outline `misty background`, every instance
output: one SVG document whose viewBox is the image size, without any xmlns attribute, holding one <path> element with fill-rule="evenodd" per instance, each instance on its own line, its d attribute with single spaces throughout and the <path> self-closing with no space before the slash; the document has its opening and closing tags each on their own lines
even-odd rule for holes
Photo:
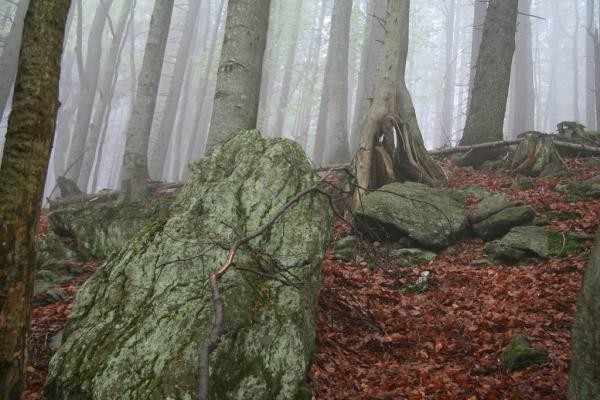
<svg viewBox="0 0 600 400">
<path fill-rule="evenodd" d="M 49 196 L 58 176 L 69 175 L 69 168 L 76 163 L 82 168 L 74 179 L 87 192 L 118 188 L 125 141 L 125 134 L 141 65 L 153 6 L 153 0 L 75 0 L 69 17 L 60 85 L 60 108 L 54 145 L 48 173 L 45 196 Z M 520 0 L 517 39 L 505 125 L 505 138 L 511 138 L 526 130 L 553 132 L 558 122 L 565 120 L 579 121 L 590 129 L 597 129 L 594 93 L 594 49 L 590 34 L 597 26 L 599 5 L 590 0 Z M 149 148 L 150 177 L 156 181 L 181 181 L 186 179 L 188 163 L 202 156 L 210 121 L 218 61 L 223 35 L 226 2 L 222 0 L 182 0 L 175 3 Z M 481 32 L 483 1 L 463 0 L 411 0 L 409 51 L 406 78 L 426 145 L 430 149 L 455 145 L 461 138 L 468 104 L 474 44 Z M 300 142 L 309 156 L 313 156 L 328 47 L 333 0 L 272 0 L 260 100 L 259 125 L 264 135 L 286 137 Z M 385 0 L 353 0 L 350 18 L 347 119 L 351 154 L 355 149 L 355 136 L 361 120 L 361 99 L 367 98 L 381 43 Z M 23 17 L 29 0 L 0 0 L 0 151 L 3 147 L 14 77 L 10 67 L 17 61 Z"/>
</svg>

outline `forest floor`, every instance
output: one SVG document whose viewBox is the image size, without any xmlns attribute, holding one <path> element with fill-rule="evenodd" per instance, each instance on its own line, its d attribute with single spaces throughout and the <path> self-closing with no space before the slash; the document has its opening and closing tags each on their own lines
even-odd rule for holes
<svg viewBox="0 0 600 400">
<path fill-rule="evenodd" d="M 410 267 L 402 267 L 387 255 L 384 244 L 363 242 L 359 253 L 363 261 L 344 262 L 334 259 L 330 248 L 323 266 L 323 281 L 317 318 L 317 349 L 309 380 L 316 400 L 335 399 L 565 399 L 570 358 L 570 332 L 584 268 L 589 256 L 589 246 L 579 255 L 538 261 L 523 265 L 473 265 L 472 261 L 484 258 L 484 243 L 478 239 L 468 239 L 443 250 L 434 261 Z M 547 229 L 592 236 L 597 228 L 600 210 L 600 200 L 588 199 L 574 203 L 554 190 L 555 185 L 566 181 L 583 180 L 600 173 L 581 160 L 566 160 L 573 176 L 569 178 L 532 179 L 532 189 L 521 190 L 517 181 L 505 171 L 481 172 L 466 168 L 449 167 L 450 187 L 461 188 L 468 184 L 476 185 L 493 193 L 504 192 L 511 198 L 521 200 L 534 206 L 539 217 L 546 217 L 552 212 Z M 24 400 L 43 400 L 43 384 L 51 354 L 52 337 L 63 328 L 78 288 L 99 266 L 99 262 L 86 265 L 89 273 L 61 286 L 67 297 L 58 303 L 46 304 L 39 298 L 32 314 L 33 351 Z M 549 361 L 517 372 L 508 372 L 497 358 L 514 333 L 523 333 L 536 345 L 549 352 Z M 424 271 L 430 271 L 427 291 L 420 293 L 409 293 L 400 289 L 406 284 L 414 281 Z M 350 225 L 339 221 L 335 227 L 336 239 L 352 234 Z M 47 232 L 47 222 L 42 217 L 39 234 Z M 575 219 L 564 219 L 563 215 L 574 215 Z M 469 208 L 477 202 L 468 198 Z"/>
</svg>

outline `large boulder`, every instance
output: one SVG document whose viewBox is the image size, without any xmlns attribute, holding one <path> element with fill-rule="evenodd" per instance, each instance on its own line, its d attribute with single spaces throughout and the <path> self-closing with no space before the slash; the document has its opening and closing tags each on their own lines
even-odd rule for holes
<svg viewBox="0 0 600 400">
<path fill-rule="evenodd" d="M 157 220 L 132 239 L 101 268 L 80 290 L 64 333 L 64 342 L 50 363 L 46 392 L 48 399 L 194 399 L 198 388 L 198 355 L 213 323 L 213 304 L 207 277 L 226 260 L 228 245 L 241 236 L 249 234 L 268 221 L 271 215 L 295 194 L 315 183 L 315 174 L 299 145 L 284 139 L 263 139 L 257 131 L 246 131 L 234 136 L 206 158 L 193 165 L 190 180 L 177 197 L 169 217 Z M 303 384 L 314 348 L 315 327 L 314 312 L 318 297 L 322 256 L 330 238 L 332 215 L 326 199 L 317 194 L 307 196 L 289 210 L 268 230 L 241 249 L 235 259 L 236 267 L 223 276 L 219 283 L 225 304 L 225 335 L 211 358 L 211 399 L 293 399 L 305 394 Z"/>
<path fill-rule="evenodd" d="M 97 202 L 83 201 L 53 206 L 48 216 L 51 229 L 60 236 L 74 239 L 80 251 L 88 259 L 103 260 L 118 250 L 145 226 L 165 213 L 172 201 L 171 197 L 151 197 L 146 200 L 133 203 L 121 201 Z"/>
<path fill-rule="evenodd" d="M 568 400 L 577 400 L 596 399 L 600 398 L 600 366 L 598 362 L 600 358 L 600 328 L 598 324 L 600 317 L 600 230 L 596 236 L 595 245 L 583 279 L 583 283 L 578 302 L 575 319 L 572 330 L 571 345 L 572 349 L 570 375 L 568 391 Z"/>
<path fill-rule="evenodd" d="M 34 290 L 35 295 L 45 292 L 52 287 L 72 280 L 78 271 L 79 264 L 82 260 L 81 256 L 64 239 L 57 236 L 54 232 L 50 231 L 45 235 L 38 237 L 36 241 L 37 266 Z"/>
<path fill-rule="evenodd" d="M 470 217 L 472 224 L 472 228 L 476 235 L 486 241 L 489 241 L 500 237 L 509 232 L 511 228 L 532 222 L 535 216 L 535 212 L 531 206 L 525 205 L 517 201 L 509 201 L 504 194 L 499 194 L 483 199 L 479 204 Z"/>
<path fill-rule="evenodd" d="M 447 246 L 456 238 L 463 234 L 468 224 L 464 204 L 464 195 L 460 192 L 446 189 L 434 188 L 422 184 L 411 182 L 392 183 L 368 194 L 362 199 L 361 204 L 355 211 L 355 225 L 364 233 L 374 238 L 385 241 L 408 237 L 420 245 L 429 248 L 442 248 Z"/>
</svg>

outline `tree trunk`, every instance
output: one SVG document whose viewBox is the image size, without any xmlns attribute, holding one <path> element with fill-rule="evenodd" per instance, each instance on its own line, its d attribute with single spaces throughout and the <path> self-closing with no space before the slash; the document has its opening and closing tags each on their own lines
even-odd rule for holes
<svg viewBox="0 0 600 400">
<path fill-rule="evenodd" d="M 586 111 L 585 124 L 588 129 L 594 129 L 596 126 L 595 103 L 595 98 L 594 94 L 595 90 L 594 47 L 594 41 L 591 33 L 593 33 L 595 24 L 594 17 L 594 0 L 586 0 L 586 28 L 587 34 L 585 35 L 586 39 L 586 78 L 585 91 Z"/>
<path fill-rule="evenodd" d="M 270 0 L 229 0 L 224 38 L 217 77 L 216 90 L 210 129 L 208 135 L 207 152 L 210 153 L 214 147 L 242 129 L 251 129 L 256 128 L 261 81 L 263 57 L 265 49 L 268 26 Z"/>
<path fill-rule="evenodd" d="M 329 0 L 323 0 L 321 4 L 316 31 L 312 43 L 306 65 L 308 76 L 306 84 L 302 86 L 302 93 L 300 103 L 301 107 L 297 115 L 297 121 L 295 131 L 293 135 L 303 148 L 307 151 L 308 135 L 310 127 L 311 112 L 313 108 L 312 98 L 314 98 L 315 88 L 319 75 L 320 60 L 325 16 L 326 16 Z"/>
<path fill-rule="evenodd" d="M 12 111 L 9 118 L 4 155 L 0 169 L 0 399 L 19 400 L 25 383 L 25 369 L 27 361 L 27 347 L 36 262 L 35 249 L 35 239 L 44 185 L 53 139 L 58 107 L 58 92 L 60 72 L 60 64 L 66 21 L 71 0 L 32 0 L 25 19 L 23 37 L 14 90 Z"/>
<path fill-rule="evenodd" d="M 109 10 L 114 0 L 102 0 L 97 6 L 90 30 L 87 46 L 85 61 L 84 72 L 80 87 L 79 104 L 76 116 L 74 129 L 69 152 L 67 166 L 71 167 L 70 171 L 66 174 L 68 178 L 76 181 L 79 187 L 84 189 L 87 183 L 79 179 L 84 152 L 93 152 L 95 149 L 86 148 L 86 145 L 98 83 L 102 54 L 102 42 L 104 29 L 109 16 Z"/>
<path fill-rule="evenodd" d="M 385 0 L 368 0 L 368 9 L 367 14 L 368 22 L 366 35 L 367 39 L 364 41 L 361 53 L 361 59 L 358 86 L 352 124 L 350 142 L 350 150 L 353 155 L 358 147 L 361 124 L 369 108 L 372 98 L 375 85 L 376 68 L 380 58 L 384 35 L 384 31 L 382 21 L 385 21 L 386 4 Z"/>
<path fill-rule="evenodd" d="M 575 121 L 580 121 L 579 94 L 579 62 L 578 37 L 580 21 L 579 12 L 579 0 L 574 0 L 574 10 L 575 22 L 573 31 L 572 42 L 572 59 L 573 67 L 572 71 L 573 87 L 573 113 Z"/>
<path fill-rule="evenodd" d="M 290 88 L 298 40 L 299 28 L 300 24 L 296 22 L 293 26 L 289 41 L 290 41 L 283 71 L 282 85 L 279 100 L 276 111 L 276 116 L 272 132 L 272 137 L 283 137 L 283 131 L 287 108 L 290 100 Z M 295 8 L 293 14 L 299 21 L 302 17 L 302 0 L 296 0 Z"/>
<path fill-rule="evenodd" d="M 575 319 L 572 330 L 571 346 L 572 350 L 568 394 L 568 400 L 584 400 L 600 398 L 600 367 L 598 363 L 600 355 L 600 230 L 596 235 L 595 245 L 583 278 L 583 284 L 579 297 Z"/>
<path fill-rule="evenodd" d="M 335 0 L 334 3 L 327 56 L 317 129 L 315 146 L 313 154 L 313 161 L 318 165 L 324 164 L 328 165 L 348 162 L 350 158 L 348 139 L 348 62 L 350 20 L 352 8 L 352 0 Z"/>
<path fill-rule="evenodd" d="M 154 7 L 143 60 L 133 107 L 126 133 L 125 152 L 123 158 L 121 181 L 121 191 L 124 199 L 130 201 L 140 200 L 146 196 L 147 192 L 148 170 L 148 161 L 147 156 L 149 138 L 156 105 L 156 101 L 172 13 L 175 0 L 156 0 Z"/>
<path fill-rule="evenodd" d="M 447 12 L 445 24 L 445 71 L 443 85 L 443 94 L 440 139 L 435 145 L 436 148 L 444 145 L 450 143 L 453 132 L 453 119 L 456 78 L 456 59 L 454 50 L 455 44 L 455 35 L 459 35 L 455 25 L 456 15 L 456 0 L 450 0 L 450 4 Z"/>
<path fill-rule="evenodd" d="M 404 81 L 404 77 L 408 48 L 409 18 L 410 0 L 389 1 L 385 26 L 385 36 L 381 62 L 377 73 L 376 86 L 373 101 L 361 127 L 360 143 L 355 159 L 356 176 L 358 187 L 355 193 L 354 205 L 359 204 L 360 197 L 366 190 L 375 189 L 385 183 L 377 173 L 379 168 L 376 153 L 382 153 L 375 148 L 382 136 L 385 144 L 397 142 L 397 148 L 386 146 L 387 156 L 395 160 L 395 179 L 406 179 L 434 183 L 445 178 L 442 170 L 429 156 L 424 147 L 408 91 Z"/>
<path fill-rule="evenodd" d="M 469 88 L 467 105 L 467 109 L 470 107 L 477 65 L 477 62 L 483 34 L 483 28 L 485 21 L 487 12 L 488 2 L 487 0 L 475 0 L 474 3 L 473 31 L 471 49 L 471 56 L 469 80 Z"/>
<path fill-rule="evenodd" d="M 4 42 L 4 46 L 0 60 L 0 120 L 3 117 L 11 92 L 16 74 L 23 29 L 23 23 L 28 7 L 30 0 L 19 0 L 10 31 Z"/>
<path fill-rule="evenodd" d="M 511 71 L 512 60 L 515 47 L 515 40 L 518 0 L 490 0 L 487 12 L 477 65 L 471 102 L 468 113 L 461 145 L 467 145 L 499 140 L 503 139 L 503 128 Z M 477 151 L 466 157 L 465 163 L 478 165 L 495 154 L 489 152 Z"/>
<path fill-rule="evenodd" d="M 528 131 L 533 131 L 535 127 L 535 102 L 532 47 L 531 26 L 531 17 L 525 14 L 531 14 L 531 0 L 520 0 L 519 4 L 521 13 L 518 17 L 518 24 L 516 36 L 516 46 L 514 58 L 514 95 L 512 105 L 514 106 L 512 111 L 513 117 L 510 137 L 513 138 L 522 133 Z"/>
<path fill-rule="evenodd" d="M 174 126 L 181 95 L 184 77 L 189 58 L 189 54 L 197 23 L 201 1 L 195 0 L 190 0 L 183 30 L 175 62 L 175 66 L 168 93 L 166 103 L 157 134 L 156 144 L 152 148 L 149 166 L 150 170 L 150 176 L 154 179 L 161 180 L 163 175 L 166 157 L 169 143 Z"/>
<path fill-rule="evenodd" d="M 109 51 L 102 68 L 102 75 L 100 81 L 99 92 L 95 103 L 92 121 L 89 127 L 89 133 L 86 145 L 87 150 L 84 154 L 78 180 L 81 189 L 86 193 L 94 161 L 100 162 L 100 159 L 96 159 L 98 141 L 104 126 L 106 113 L 113 96 L 114 81 L 116 77 L 120 63 L 120 58 L 125 38 L 125 31 L 132 4 L 132 0 L 125 0 L 122 6 L 122 10 L 114 30 L 114 34 Z M 92 192 L 95 189 L 91 187 Z"/>
</svg>

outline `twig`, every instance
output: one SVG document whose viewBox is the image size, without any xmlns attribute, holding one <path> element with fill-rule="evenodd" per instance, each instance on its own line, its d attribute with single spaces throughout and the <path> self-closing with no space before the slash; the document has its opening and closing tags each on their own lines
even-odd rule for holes
<svg viewBox="0 0 600 400">
<path fill-rule="evenodd" d="M 294 196 L 284 205 L 271 216 L 268 221 L 252 233 L 235 241 L 229 250 L 227 258 L 225 262 L 218 270 L 211 273 L 209 280 L 212 294 L 214 315 L 213 324 L 207 341 L 201 349 L 199 357 L 199 371 L 200 369 L 198 400 L 208 400 L 209 392 L 209 357 L 219 343 L 224 332 L 224 301 L 221 295 L 218 285 L 218 281 L 234 264 L 234 259 L 239 248 L 254 239 L 260 236 L 273 226 L 281 216 L 295 204 L 308 194 L 317 193 L 322 193 L 318 187 L 319 183 L 300 192 Z"/>
</svg>

